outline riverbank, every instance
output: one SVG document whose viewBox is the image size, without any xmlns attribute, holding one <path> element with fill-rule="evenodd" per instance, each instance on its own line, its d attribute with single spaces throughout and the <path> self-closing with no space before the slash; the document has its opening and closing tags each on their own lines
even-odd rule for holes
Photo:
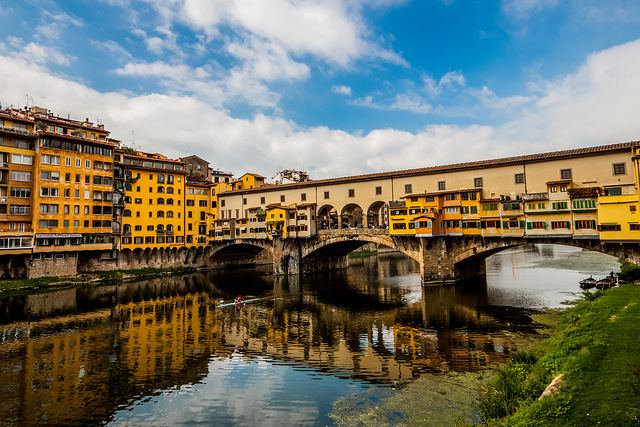
<svg viewBox="0 0 640 427">
<path fill-rule="evenodd" d="M 127 270 L 119 270 L 99 272 L 83 274 L 79 276 L 69 277 L 45 277 L 30 279 L 6 279 L 0 280 L 0 297 L 12 296 L 22 293 L 28 293 L 41 292 L 62 287 L 79 286 L 89 284 L 98 284 L 104 282 L 110 282 L 116 280 L 136 280 L 161 276 L 176 275 L 191 273 L 199 270 L 191 267 L 180 267 L 163 269 L 155 268 L 147 268 Z"/>
<path fill-rule="evenodd" d="M 630 426 L 640 424 L 640 352 L 638 348 L 638 336 L 640 332 L 640 285 L 628 284 L 604 292 L 600 292 L 564 312 L 562 319 L 551 338 L 529 353 L 521 353 L 502 368 L 487 388 L 485 401 L 483 405 L 485 426 L 582 426 L 589 425 Z M 556 394 L 537 399 L 545 388 L 557 375 L 562 375 L 563 383 Z"/>
</svg>

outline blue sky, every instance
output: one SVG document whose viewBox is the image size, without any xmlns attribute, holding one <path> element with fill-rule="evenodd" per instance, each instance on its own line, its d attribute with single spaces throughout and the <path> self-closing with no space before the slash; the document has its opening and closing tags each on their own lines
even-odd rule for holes
<svg viewBox="0 0 640 427">
<path fill-rule="evenodd" d="M 335 177 L 610 143 L 640 139 L 640 72 L 640 2 L 633 0 L 467 0 L 25 0 L 21 2 L 0 0 L 0 103 L 5 106 L 39 105 L 65 116 L 102 121 L 115 138 L 146 151 L 160 152 L 172 157 L 198 153 L 214 167 L 240 174 L 249 171 L 272 177 L 279 168 L 305 168 L 313 178 Z"/>
</svg>

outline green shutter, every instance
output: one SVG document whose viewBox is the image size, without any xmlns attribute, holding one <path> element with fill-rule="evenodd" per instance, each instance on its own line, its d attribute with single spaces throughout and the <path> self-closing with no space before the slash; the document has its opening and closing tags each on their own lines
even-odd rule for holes
<svg viewBox="0 0 640 427">
<path fill-rule="evenodd" d="M 569 229 L 571 228 L 570 221 L 566 221 L 566 228 Z"/>
<path fill-rule="evenodd" d="M 546 229 L 547 229 L 547 223 L 545 222 L 543 222 L 543 228 Z"/>
<path fill-rule="evenodd" d="M 505 229 L 509 229 L 509 221 L 502 221 L 503 225 L 504 230 Z"/>
<path fill-rule="evenodd" d="M 594 229 L 596 228 L 595 220 L 591 220 L 591 228 Z"/>
<path fill-rule="evenodd" d="M 524 228 L 525 226 L 525 222 L 524 220 L 520 220 L 519 223 L 519 228 Z"/>
<path fill-rule="evenodd" d="M 528 229 L 532 229 L 532 224 L 531 222 L 527 222 L 526 224 L 526 228 Z"/>
</svg>

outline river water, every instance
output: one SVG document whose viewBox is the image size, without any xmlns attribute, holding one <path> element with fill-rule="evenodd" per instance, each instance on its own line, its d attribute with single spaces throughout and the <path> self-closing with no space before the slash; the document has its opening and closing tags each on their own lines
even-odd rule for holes
<svg viewBox="0 0 640 427">
<path fill-rule="evenodd" d="M 563 307 L 563 303 L 580 297 L 579 280 L 591 274 L 598 277 L 620 269 L 616 259 L 599 254 L 561 246 L 541 245 L 505 251 L 487 259 L 487 277 L 453 286 L 421 287 L 417 263 L 395 252 L 362 259 L 351 259 L 348 270 L 299 277 L 276 278 L 265 268 L 214 271 L 103 286 L 64 289 L 38 295 L 0 297 L 0 425 L 205 425 L 318 426 L 353 423 L 354 414 L 361 416 L 364 407 L 393 398 L 409 383 L 430 386 L 449 381 L 453 374 L 485 372 L 537 338 L 541 327 L 530 316 L 539 309 Z M 239 306 L 222 306 L 239 295 L 260 300 Z M 456 414 L 466 396 L 447 403 Z M 392 415 L 401 421 L 402 411 Z"/>
</svg>

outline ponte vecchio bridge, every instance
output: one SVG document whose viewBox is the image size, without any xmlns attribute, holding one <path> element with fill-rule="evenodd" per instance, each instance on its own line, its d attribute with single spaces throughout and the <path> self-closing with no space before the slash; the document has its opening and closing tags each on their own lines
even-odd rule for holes
<svg viewBox="0 0 640 427">
<path fill-rule="evenodd" d="M 618 144 L 523 156 L 391 172 L 228 191 L 217 195 L 218 210 L 213 241 L 195 256 L 224 263 L 224 259 L 248 260 L 260 253 L 273 261 L 275 274 L 295 274 L 346 267 L 350 252 L 368 243 L 389 246 L 420 262 L 421 275 L 425 283 L 441 283 L 484 273 L 484 260 L 492 254 L 510 247 L 527 243 L 550 243 L 576 246 L 605 253 L 634 262 L 639 262 L 640 224 L 638 217 L 638 158 L 640 146 L 631 142 Z"/>
</svg>

